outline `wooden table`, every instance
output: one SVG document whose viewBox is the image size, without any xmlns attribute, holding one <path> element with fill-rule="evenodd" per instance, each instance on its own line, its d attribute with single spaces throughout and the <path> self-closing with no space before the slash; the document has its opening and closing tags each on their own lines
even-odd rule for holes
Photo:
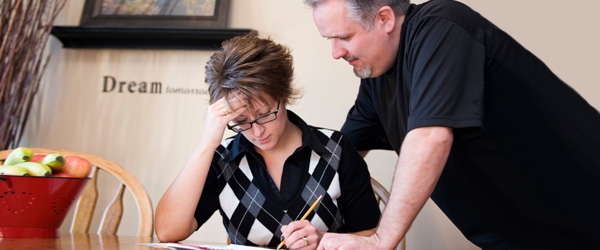
<svg viewBox="0 0 600 250">
<path fill-rule="evenodd" d="M 71 249 L 80 250 L 111 250 L 115 249 L 122 250 L 156 250 L 157 248 L 136 244 L 139 243 L 147 243 L 158 242 L 156 238 L 148 237 L 122 236 L 110 235 L 85 234 L 69 234 L 54 238 L 0 238 L 0 250 L 27 250 L 48 249 L 67 250 Z M 184 241 L 183 243 L 194 244 L 203 244 L 200 242 L 188 242 Z"/>
</svg>

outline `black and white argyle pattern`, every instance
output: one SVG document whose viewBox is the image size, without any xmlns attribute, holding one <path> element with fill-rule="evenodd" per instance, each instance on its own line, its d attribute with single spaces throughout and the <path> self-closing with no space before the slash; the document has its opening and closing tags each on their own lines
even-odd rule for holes
<svg viewBox="0 0 600 250">
<path fill-rule="evenodd" d="M 341 196 L 341 191 L 338 170 L 342 149 L 340 142 L 343 135 L 341 133 L 325 129 L 317 130 L 330 138 L 325 146 L 329 152 L 321 155 L 313 151 L 311 155 L 309 170 L 310 178 L 306 183 L 299 197 L 292 198 L 292 202 L 285 207 L 266 199 L 264 194 L 253 180 L 253 175 L 245 155 L 238 163 L 234 161 L 226 162 L 222 160 L 228 155 L 227 146 L 233 139 L 223 141 L 220 154 L 221 159 L 218 164 L 220 169 L 219 182 L 227 183 L 219 195 L 220 207 L 220 212 L 223 218 L 223 223 L 233 244 L 269 246 L 279 245 L 281 233 L 280 228 L 295 220 L 299 220 L 319 196 L 323 194 L 323 198 L 307 218 L 319 231 L 337 231 L 343 224 L 342 216 L 337 205 L 337 199 Z"/>
</svg>

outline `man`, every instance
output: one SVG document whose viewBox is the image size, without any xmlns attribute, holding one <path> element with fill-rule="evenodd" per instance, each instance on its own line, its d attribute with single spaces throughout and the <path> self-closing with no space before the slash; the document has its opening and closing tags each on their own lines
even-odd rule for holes
<svg viewBox="0 0 600 250">
<path fill-rule="evenodd" d="M 389 202 L 375 234 L 369 237 L 325 234 L 318 249 L 392 249 L 398 244 L 429 197 L 433 200 L 470 241 L 485 249 L 507 249 L 590 248 L 600 246 L 600 203 L 596 197 L 600 184 L 600 115 L 593 107 L 549 70 L 541 61 L 504 32 L 465 5 L 455 1 L 435 0 L 419 5 L 411 5 L 408 0 L 305 0 L 313 9 L 314 21 L 321 35 L 331 41 L 333 58 L 347 60 L 354 68 L 355 74 L 362 79 L 357 100 L 349 112 L 342 130 L 353 142 L 358 150 L 394 149 L 399 155 Z"/>
</svg>

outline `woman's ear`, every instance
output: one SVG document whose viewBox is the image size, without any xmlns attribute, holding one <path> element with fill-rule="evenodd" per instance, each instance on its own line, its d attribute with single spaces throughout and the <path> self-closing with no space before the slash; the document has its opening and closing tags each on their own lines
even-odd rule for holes
<svg viewBox="0 0 600 250">
<path fill-rule="evenodd" d="M 395 23 L 396 21 L 396 17 L 394 11 L 388 6 L 382 6 L 378 11 L 376 15 L 375 22 L 376 26 L 377 24 L 381 25 L 386 33 L 391 33 L 394 29 L 396 25 Z"/>
</svg>

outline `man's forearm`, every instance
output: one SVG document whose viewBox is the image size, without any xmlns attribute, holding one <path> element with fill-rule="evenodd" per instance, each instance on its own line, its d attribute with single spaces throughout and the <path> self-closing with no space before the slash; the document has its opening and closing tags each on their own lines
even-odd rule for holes
<svg viewBox="0 0 600 250">
<path fill-rule="evenodd" d="M 444 127 L 425 127 L 412 130 L 406 136 L 402 146 L 396 168 L 389 202 L 387 204 L 380 223 L 377 229 L 376 234 L 385 249 L 394 247 L 403 237 L 433 191 L 445 165 L 453 140 L 452 129 Z"/>
</svg>

